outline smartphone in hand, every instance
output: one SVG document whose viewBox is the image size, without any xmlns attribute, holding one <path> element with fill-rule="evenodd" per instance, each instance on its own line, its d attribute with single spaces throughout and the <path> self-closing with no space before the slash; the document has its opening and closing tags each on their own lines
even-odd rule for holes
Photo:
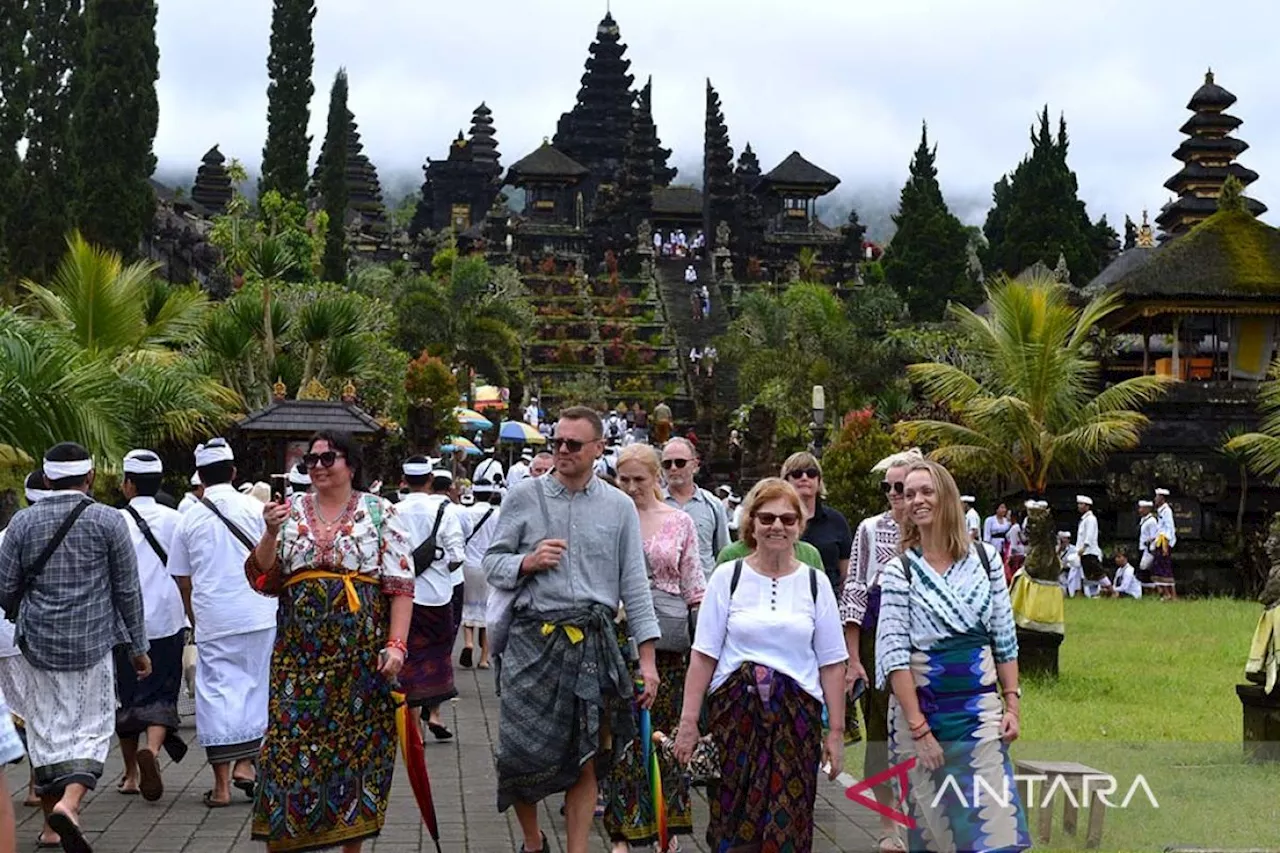
<svg viewBox="0 0 1280 853">
<path fill-rule="evenodd" d="M 271 493 L 272 501 L 278 503 L 283 503 L 285 499 L 287 476 L 286 474 L 270 474 L 271 486 Z"/>
<path fill-rule="evenodd" d="M 860 677 L 855 680 L 850 693 L 850 700 L 856 702 L 865 692 L 867 688 L 867 683 L 866 679 Z"/>
</svg>

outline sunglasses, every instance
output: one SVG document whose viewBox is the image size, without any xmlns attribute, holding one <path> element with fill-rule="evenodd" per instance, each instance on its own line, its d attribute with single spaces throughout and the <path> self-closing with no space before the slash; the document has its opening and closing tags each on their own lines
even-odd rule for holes
<svg viewBox="0 0 1280 853">
<path fill-rule="evenodd" d="M 821 473 L 819 469 L 815 467 L 792 470 L 786 475 L 787 479 L 796 480 L 806 477 L 812 480 L 816 480 L 821 477 Z"/>
<path fill-rule="evenodd" d="M 662 468 L 666 470 L 671 470 L 673 467 L 677 469 L 684 469 L 692 460 L 684 458 L 677 458 L 675 459 L 664 459 L 661 463 Z"/>
<path fill-rule="evenodd" d="M 900 481 L 896 482 L 882 481 L 881 486 L 883 493 L 888 494 L 891 492 L 901 495 L 904 493 L 904 482 Z"/>
<path fill-rule="evenodd" d="M 558 451 L 562 448 L 570 453 L 579 453 L 589 442 L 585 442 L 578 440 L 557 437 L 549 440 L 550 445 L 553 449 Z"/>
<path fill-rule="evenodd" d="M 345 455 L 331 450 L 319 454 L 313 453 L 308 453 L 302 456 L 303 464 L 309 469 L 313 469 L 320 466 L 331 469 L 339 458 L 345 458 Z"/>
<path fill-rule="evenodd" d="M 758 512 L 754 514 L 755 519 L 765 526 L 770 528 L 776 521 L 781 521 L 784 527 L 793 527 L 797 525 L 799 521 L 799 515 L 793 512 L 788 512 L 780 514 L 765 512 Z"/>
</svg>

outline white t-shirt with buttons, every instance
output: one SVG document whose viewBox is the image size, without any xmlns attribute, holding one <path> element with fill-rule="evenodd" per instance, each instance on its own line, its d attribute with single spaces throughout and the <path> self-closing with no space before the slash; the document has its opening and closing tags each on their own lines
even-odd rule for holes
<svg viewBox="0 0 1280 853">
<path fill-rule="evenodd" d="M 745 560 L 736 589 L 730 598 L 734 562 L 720 564 L 710 577 L 699 613 L 693 649 L 717 660 L 709 690 L 716 690 L 745 662 L 767 666 L 796 680 L 805 691 L 822 702 L 823 698 L 818 669 L 848 660 L 837 603 L 829 580 L 823 572 L 815 572 L 817 583 L 816 603 L 812 592 L 809 567 L 803 566 L 782 578 L 770 578 L 758 572 Z"/>
</svg>

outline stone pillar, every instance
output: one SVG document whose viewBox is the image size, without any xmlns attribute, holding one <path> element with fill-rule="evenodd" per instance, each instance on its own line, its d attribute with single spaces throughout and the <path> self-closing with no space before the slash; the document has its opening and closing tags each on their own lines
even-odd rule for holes
<svg viewBox="0 0 1280 853">
<path fill-rule="evenodd" d="M 1244 752 L 1247 759 L 1256 762 L 1280 762 L 1280 688 L 1267 695 L 1262 685 L 1240 684 L 1235 689 L 1242 706 L 1242 735 Z"/>
</svg>

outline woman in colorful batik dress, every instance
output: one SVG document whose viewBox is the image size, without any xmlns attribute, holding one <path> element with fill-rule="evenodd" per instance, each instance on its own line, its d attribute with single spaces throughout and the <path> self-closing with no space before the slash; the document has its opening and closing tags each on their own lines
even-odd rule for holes
<svg viewBox="0 0 1280 853">
<path fill-rule="evenodd" d="M 686 611 L 695 615 L 705 593 L 705 578 L 700 564 L 697 531 L 691 516 L 662 502 L 659 487 L 659 454 L 650 444 L 635 444 L 621 450 L 617 465 L 618 486 L 634 500 L 640 520 L 644 551 L 650 574 L 651 595 L 672 602 L 682 602 Z M 624 853 L 633 845 L 651 845 L 658 837 L 658 825 L 642 743 L 638 739 L 626 748 L 602 784 L 605 807 L 603 822 L 614 844 L 614 853 Z M 682 693 L 689 659 L 688 615 L 682 636 L 678 636 L 680 625 L 659 623 L 671 635 L 660 639 L 655 656 L 660 683 L 651 711 L 652 731 L 674 732 L 680 718 Z M 670 842 L 667 851 L 679 850 L 678 836 L 693 832 L 692 812 L 688 774 L 659 758 Z M 639 708 L 634 706 L 638 726 Z M 672 612 L 669 607 L 658 612 Z"/>
<path fill-rule="evenodd" d="M 699 717 L 706 697 L 709 734 L 720 755 L 718 790 L 711 796 L 707 842 L 714 853 L 754 850 L 808 853 L 812 850 L 813 816 L 820 761 L 829 761 L 828 776 L 834 780 L 842 768 L 846 647 L 834 592 L 825 572 L 802 564 L 793 551 L 804 522 L 803 506 L 794 488 L 781 478 L 761 479 L 746 498 L 743 537 L 751 552 L 746 558 L 720 565 L 710 577 L 699 613 L 675 746 L 676 759 L 688 763 L 697 747 Z M 831 728 L 824 739 L 821 719 L 825 701 Z"/>
<path fill-rule="evenodd" d="M 904 483 L 905 517 L 901 525 L 903 553 L 884 567 L 877 637 L 877 683 L 892 690 L 889 715 L 889 746 L 895 762 L 918 759 L 909 774 L 910 804 L 916 827 L 909 832 L 909 850 L 1004 851 L 1030 848 L 1025 814 L 1014 786 L 1008 746 L 1019 734 L 1018 650 L 1012 609 L 999 554 L 988 544 L 970 542 L 957 486 L 946 468 L 925 459 L 909 465 Z"/>
<path fill-rule="evenodd" d="M 391 683 L 404 662 L 414 586 L 407 534 L 393 506 L 382 498 L 356 490 L 360 468 L 359 446 L 346 434 L 317 433 L 305 458 L 314 490 L 265 507 L 266 532 L 246 562 L 248 582 L 261 593 L 280 597 L 277 635 L 272 658 L 268 726 L 259 763 L 252 835 L 274 853 L 294 853 L 341 845 L 346 853 L 358 853 L 364 839 L 378 835 L 383 825 L 394 770 L 397 735 Z"/>
</svg>

